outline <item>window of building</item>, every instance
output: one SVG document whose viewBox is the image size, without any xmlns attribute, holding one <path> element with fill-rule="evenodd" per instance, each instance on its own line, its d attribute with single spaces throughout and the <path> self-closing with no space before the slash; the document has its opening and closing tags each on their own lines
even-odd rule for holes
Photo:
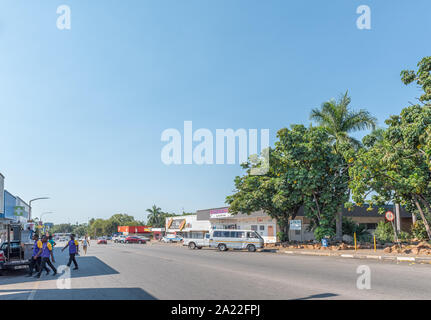
<svg viewBox="0 0 431 320">
<path fill-rule="evenodd" d="M 256 231 L 258 230 L 258 226 L 256 225 L 251 225 L 251 230 Z"/>
<path fill-rule="evenodd" d="M 366 226 L 367 229 L 376 229 L 377 227 L 377 223 L 367 223 Z"/>
<path fill-rule="evenodd" d="M 260 225 L 259 228 L 260 231 L 264 231 L 265 230 L 265 226 L 264 225 Z"/>
</svg>

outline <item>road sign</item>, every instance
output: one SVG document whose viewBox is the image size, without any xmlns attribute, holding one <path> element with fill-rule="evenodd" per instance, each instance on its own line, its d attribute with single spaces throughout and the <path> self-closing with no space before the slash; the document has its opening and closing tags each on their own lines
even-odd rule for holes
<svg viewBox="0 0 431 320">
<path fill-rule="evenodd" d="M 395 217 L 394 213 L 391 211 L 387 211 L 385 215 L 386 220 L 390 222 L 394 221 Z"/>
<path fill-rule="evenodd" d="M 290 220 L 290 230 L 301 230 L 302 228 L 302 220 Z"/>
</svg>

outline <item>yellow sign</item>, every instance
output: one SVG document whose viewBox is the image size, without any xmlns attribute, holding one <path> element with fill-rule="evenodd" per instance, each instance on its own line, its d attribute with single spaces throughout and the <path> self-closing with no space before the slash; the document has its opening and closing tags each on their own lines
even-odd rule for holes
<svg viewBox="0 0 431 320">
<path fill-rule="evenodd" d="M 168 222 L 167 228 L 171 228 L 169 227 L 171 226 L 173 222 L 173 218 L 171 218 Z"/>
</svg>

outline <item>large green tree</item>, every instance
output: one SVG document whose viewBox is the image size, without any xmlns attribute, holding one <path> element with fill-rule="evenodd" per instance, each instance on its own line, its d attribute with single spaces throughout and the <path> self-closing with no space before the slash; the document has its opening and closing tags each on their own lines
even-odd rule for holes
<svg viewBox="0 0 431 320">
<path fill-rule="evenodd" d="M 262 210 L 278 222 L 281 232 L 277 235 L 281 241 L 289 241 L 289 218 L 294 220 L 302 204 L 302 197 L 300 193 L 294 189 L 292 184 L 290 184 L 286 178 L 286 173 L 290 168 L 285 167 L 281 168 L 282 164 L 279 160 L 279 157 L 275 157 L 275 150 L 269 150 L 270 160 L 271 165 L 266 175 L 252 175 L 251 172 L 254 166 L 251 162 L 241 165 L 247 171 L 244 176 L 237 176 L 234 181 L 235 185 L 235 193 L 227 197 L 226 201 L 230 206 L 229 211 L 234 214 L 242 213 L 249 214 L 255 211 Z"/>
<path fill-rule="evenodd" d="M 346 190 L 348 179 L 341 173 L 344 165 L 344 159 L 340 154 L 336 153 L 330 141 L 328 133 L 322 128 L 311 127 L 307 128 L 301 125 L 295 125 L 290 129 L 286 128 L 279 130 L 277 136 L 278 140 L 275 144 L 275 148 L 270 150 L 270 162 L 268 174 L 261 176 L 252 176 L 250 163 L 243 166 L 247 170 L 246 174 L 235 179 L 235 193 L 227 198 L 227 202 L 230 206 L 230 211 L 234 213 L 249 213 L 259 210 L 263 210 L 269 215 L 277 220 L 286 240 L 288 228 L 288 221 L 295 218 L 299 210 L 303 205 L 305 215 L 312 221 L 312 226 L 316 239 L 320 240 L 323 236 L 333 236 L 333 225 L 337 208 L 346 201 Z"/>
<path fill-rule="evenodd" d="M 388 127 L 379 138 L 368 136 L 364 138 L 365 148 L 356 153 L 351 152 L 346 154 L 353 164 L 350 169 L 351 180 L 350 184 L 354 200 L 357 204 L 366 201 L 372 204 L 382 205 L 390 202 L 405 205 L 410 211 L 418 213 L 425 226 L 428 235 L 431 239 L 431 230 L 430 226 L 431 216 L 431 109 L 430 103 L 431 99 L 431 56 L 421 60 L 418 65 L 419 71 L 403 71 L 401 75 L 403 82 L 407 84 L 414 82 L 426 92 L 420 98 L 420 104 L 413 105 L 403 109 L 400 115 L 390 117 L 386 122 Z"/>
<path fill-rule="evenodd" d="M 314 121 L 320 126 L 325 129 L 329 136 L 331 142 L 338 153 L 341 154 L 346 145 L 350 145 L 354 150 L 358 150 L 361 146 L 361 142 L 349 135 L 353 132 L 366 129 L 375 129 L 376 123 L 377 120 L 367 111 L 363 109 L 356 111 L 350 108 L 351 99 L 348 94 L 348 91 L 337 100 L 333 99 L 323 103 L 320 108 L 313 109 L 309 118 Z M 342 237 L 342 207 L 340 207 L 338 212 L 336 226 L 336 236 L 339 241 Z M 342 172 L 347 178 L 348 174 L 347 170 Z M 344 191 L 348 194 L 348 188 Z"/>
</svg>

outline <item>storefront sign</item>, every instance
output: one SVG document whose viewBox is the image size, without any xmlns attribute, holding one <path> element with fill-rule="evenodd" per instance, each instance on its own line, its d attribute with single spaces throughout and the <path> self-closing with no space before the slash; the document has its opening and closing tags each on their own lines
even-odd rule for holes
<svg viewBox="0 0 431 320">
<path fill-rule="evenodd" d="M 290 220 L 290 230 L 301 230 L 302 228 L 302 220 Z"/>
<path fill-rule="evenodd" d="M 186 222 L 186 220 L 184 219 L 173 219 L 173 220 L 170 224 L 168 228 L 169 229 L 180 229 L 184 227 Z"/>
<path fill-rule="evenodd" d="M 223 209 L 218 209 L 210 210 L 210 218 L 220 218 L 229 217 L 232 215 L 228 212 L 229 208 L 221 208 Z"/>
</svg>

